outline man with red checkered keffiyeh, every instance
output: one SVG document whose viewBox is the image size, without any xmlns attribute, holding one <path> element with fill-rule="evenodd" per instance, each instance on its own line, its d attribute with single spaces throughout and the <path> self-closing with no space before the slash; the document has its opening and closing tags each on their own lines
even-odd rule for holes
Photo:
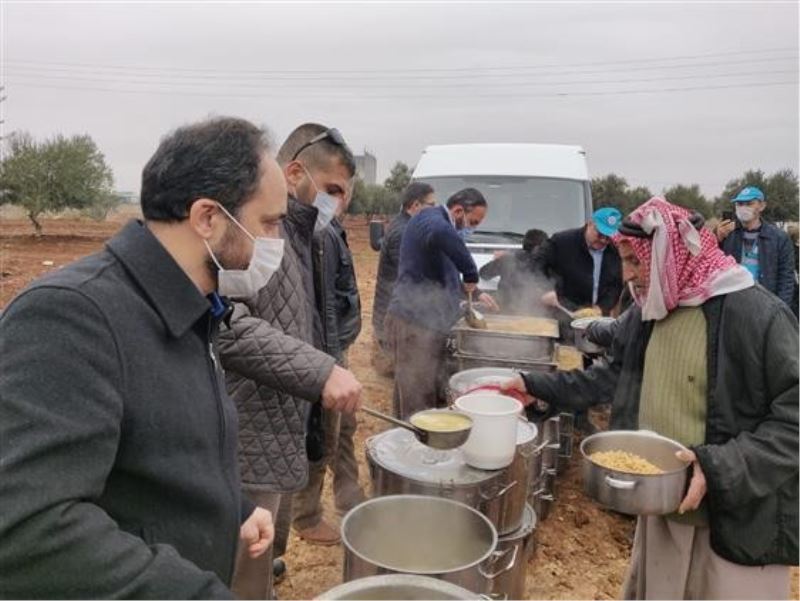
<svg viewBox="0 0 800 601">
<path fill-rule="evenodd" d="M 661 516 L 640 516 L 623 597 L 643 599 L 718 598 L 789 598 L 789 566 L 798 564 L 798 326 L 796 318 L 779 299 L 753 281 L 751 275 L 719 250 L 712 234 L 702 227 L 702 217 L 656 197 L 636 209 L 624 222 L 614 240 L 623 263 L 623 275 L 637 303 L 621 321 L 614 343 L 612 365 L 602 370 L 554 374 L 525 374 L 508 385 L 570 411 L 613 400 L 611 429 L 648 429 L 678 441 L 690 450 L 681 452 L 681 458 L 692 464 L 690 484 L 677 513 Z"/>
</svg>

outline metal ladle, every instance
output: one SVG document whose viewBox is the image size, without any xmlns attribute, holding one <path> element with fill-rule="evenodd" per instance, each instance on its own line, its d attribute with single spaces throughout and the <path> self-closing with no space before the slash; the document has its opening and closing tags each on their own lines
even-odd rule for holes
<svg viewBox="0 0 800 601">
<path fill-rule="evenodd" d="M 460 412 L 454 412 L 468 420 L 470 424 L 468 428 L 452 431 L 437 431 L 425 429 L 414 425 L 407 421 L 398 419 L 368 407 L 361 406 L 362 410 L 370 415 L 411 431 L 421 443 L 432 448 L 443 450 L 448 450 L 456 448 L 464 444 L 468 438 L 472 428 L 472 421 L 470 417 Z M 430 409 L 417 412 L 411 418 L 420 414 L 443 412 L 452 412 L 448 409 Z"/>
<path fill-rule="evenodd" d="M 466 323 L 471 327 L 477 329 L 488 329 L 487 323 L 482 314 L 473 308 L 472 291 L 468 291 L 468 299 L 467 312 L 465 318 Z"/>
</svg>

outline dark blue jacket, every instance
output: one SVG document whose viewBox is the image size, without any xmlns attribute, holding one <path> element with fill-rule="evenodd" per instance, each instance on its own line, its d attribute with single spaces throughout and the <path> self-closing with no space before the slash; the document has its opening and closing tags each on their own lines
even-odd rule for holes
<svg viewBox="0 0 800 601">
<path fill-rule="evenodd" d="M 759 283 L 782 300 L 791 307 L 794 289 L 794 250 L 789 236 L 772 223 L 762 221 L 758 242 L 759 262 Z M 742 258 L 743 228 L 737 221 L 737 227 L 720 244 L 721 249 L 727 254 L 733 256 L 740 264 Z"/>
<path fill-rule="evenodd" d="M 477 283 L 479 279 L 477 268 L 464 242 L 450 221 L 449 214 L 445 207 L 440 206 L 422 210 L 409 221 L 402 238 L 400 250 L 399 271 L 388 312 L 414 324 L 441 332 L 448 332 L 460 315 L 459 303 L 463 297 L 460 273 L 466 283 Z"/>
</svg>

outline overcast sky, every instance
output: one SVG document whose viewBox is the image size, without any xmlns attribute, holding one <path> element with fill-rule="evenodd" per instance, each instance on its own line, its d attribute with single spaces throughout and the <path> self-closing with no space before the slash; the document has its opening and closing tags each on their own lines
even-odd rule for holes
<svg viewBox="0 0 800 601">
<path fill-rule="evenodd" d="M 2 77 L 8 98 L 2 105 L 5 132 L 27 130 L 37 135 L 88 133 L 95 139 L 114 171 L 117 189 L 138 192 L 140 172 L 164 132 L 212 113 L 242 116 L 269 127 L 278 145 L 296 125 L 312 119 L 339 128 L 357 152 L 366 147 L 377 156 L 379 180 L 397 159 L 413 165 L 426 144 L 462 142 L 540 142 L 581 144 L 586 150 L 592 175 L 615 172 L 656 192 L 673 183 L 697 183 L 711 196 L 718 194 L 727 180 L 752 167 L 770 171 L 798 165 L 798 6 L 796 2 L 728 4 L 673 3 L 595 4 L 402 4 L 229 4 L 129 3 L 40 4 L 2 1 Z"/>
</svg>

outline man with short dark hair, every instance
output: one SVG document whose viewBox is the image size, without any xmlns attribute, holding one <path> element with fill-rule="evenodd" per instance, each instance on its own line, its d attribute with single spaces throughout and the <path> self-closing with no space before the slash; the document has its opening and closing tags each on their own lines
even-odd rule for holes
<svg viewBox="0 0 800 601">
<path fill-rule="evenodd" d="M 433 207 L 422 210 L 408 222 L 401 241 L 399 271 L 386 319 L 387 337 L 394 356 L 395 370 L 394 414 L 404 420 L 419 410 L 435 407 L 438 399 L 438 386 L 446 336 L 461 313 L 460 304 L 464 292 L 473 293 L 479 279 L 476 265 L 459 232 L 479 225 L 486 215 L 488 203 L 478 189 L 466 188 L 449 197 L 446 207 Z M 478 299 L 496 308 L 492 298 L 483 293 Z"/>
<path fill-rule="evenodd" d="M 286 207 L 286 188 L 278 166 L 270 154 L 264 131 L 241 119 L 219 118 L 180 128 L 164 138 L 142 172 L 141 204 L 145 222 L 131 221 L 107 243 L 105 249 L 37 280 L 10 303 L 0 318 L 0 482 L 0 598 L 234 598 L 229 588 L 239 536 L 251 557 L 263 556 L 273 536 L 270 513 L 242 499 L 236 457 L 237 411 L 226 392 L 216 353 L 217 329 L 229 314 L 225 296 L 244 298 L 269 281 L 281 260 L 284 242 L 277 238 Z"/>
<path fill-rule="evenodd" d="M 220 346 L 230 392 L 240 411 L 240 461 L 244 494 L 277 514 L 274 556 L 279 557 L 286 550 L 291 512 L 291 495 L 307 486 L 309 460 L 320 460 L 324 453 L 321 419 L 322 405 L 334 411 L 353 412 L 360 404 L 361 385 L 349 370 L 336 365 L 334 358 L 324 352 L 320 318 L 315 306 L 312 255 L 313 234 L 328 225 L 338 206 L 348 193 L 355 168 L 353 156 L 339 132 L 319 124 L 309 123 L 295 128 L 276 155 L 289 193 L 287 216 L 282 226 L 287 250 L 276 277 L 254 297 L 236 306 L 230 329 L 221 336 Z M 267 557 L 252 560 L 240 549 L 233 589 L 242 598 L 265 598 L 272 594 L 269 576 L 271 568 Z M 338 532 L 321 520 L 305 526 L 304 538 L 325 544 L 338 541 Z"/>
<path fill-rule="evenodd" d="M 773 224 L 760 217 L 767 205 L 762 191 L 754 186 L 746 186 L 731 201 L 735 206 L 736 219 L 732 221 L 722 221 L 718 226 L 716 232 L 722 251 L 733 257 L 752 274 L 755 280 L 792 307 L 795 280 L 794 275 L 794 252 L 789 236 Z"/>
<path fill-rule="evenodd" d="M 406 227 L 412 217 L 425 208 L 435 206 L 436 202 L 434 190 L 429 184 L 422 182 L 412 182 L 404 190 L 401 196 L 401 210 L 389 224 L 386 234 L 382 240 L 374 298 L 372 319 L 373 333 L 380 347 L 379 352 L 387 352 L 386 340 L 384 330 L 384 322 L 398 272 L 401 240 Z"/>
<path fill-rule="evenodd" d="M 534 255 L 549 238 L 543 230 L 531 229 L 524 234 L 522 249 L 512 252 L 500 252 L 493 260 L 481 267 L 479 274 L 485 281 L 499 276 L 498 291 L 498 303 L 502 312 L 508 314 L 541 314 L 539 308 L 541 295 L 549 287 L 546 277 L 538 272 Z"/>
</svg>

